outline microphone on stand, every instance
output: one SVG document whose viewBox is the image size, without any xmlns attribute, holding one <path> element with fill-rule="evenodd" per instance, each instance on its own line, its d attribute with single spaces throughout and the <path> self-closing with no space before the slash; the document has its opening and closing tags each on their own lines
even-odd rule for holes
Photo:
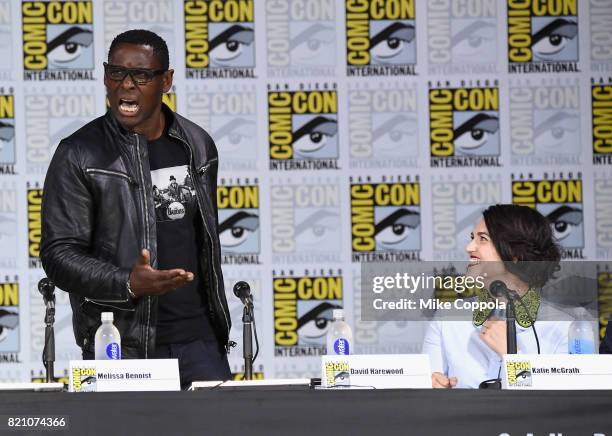
<svg viewBox="0 0 612 436">
<path fill-rule="evenodd" d="M 494 296 L 504 296 L 510 302 L 518 301 L 524 309 L 525 313 L 529 320 L 531 324 L 532 329 L 535 338 L 537 349 L 538 354 L 540 354 L 540 347 L 539 340 L 535 326 L 535 320 L 531 318 L 531 315 L 523 300 L 521 299 L 515 291 L 508 289 L 504 282 L 497 280 L 492 282 L 490 286 L 490 293 Z M 513 310 L 515 305 L 512 305 Z"/>
<path fill-rule="evenodd" d="M 243 324 L 243 354 L 245 369 L 245 380 L 252 380 L 253 372 L 253 364 L 259 352 L 259 346 L 255 321 L 253 310 L 253 299 L 249 284 L 244 281 L 238 281 L 233 288 L 234 295 L 240 299 L 244 305 L 242 320 Z M 252 340 L 254 334 L 257 349 L 254 356 L 253 353 L 253 347 Z"/>
<path fill-rule="evenodd" d="M 253 300 L 249 284 L 244 281 L 239 281 L 234 285 L 233 290 L 234 295 L 240 299 L 244 305 L 249 306 L 253 306 Z"/>
<path fill-rule="evenodd" d="M 55 285 L 51 279 L 47 278 L 44 278 L 39 281 L 38 286 L 39 291 L 43 297 L 46 304 L 51 301 L 55 302 L 54 291 Z"/>
<path fill-rule="evenodd" d="M 55 342 L 53 325 L 55 320 L 55 297 L 54 293 L 55 285 L 49 278 L 42 278 L 38 284 L 38 289 L 43 297 L 46 308 L 45 315 L 45 341 L 42 356 L 42 360 L 46 370 L 46 382 L 50 383 L 54 381 Z"/>
<path fill-rule="evenodd" d="M 507 335 L 507 354 L 517 354 L 517 348 L 516 327 L 515 323 L 516 319 L 514 301 L 517 296 L 516 292 L 509 290 L 503 281 L 497 280 L 491 283 L 489 291 L 495 297 L 505 297 L 507 301 L 506 315 Z"/>
</svg>

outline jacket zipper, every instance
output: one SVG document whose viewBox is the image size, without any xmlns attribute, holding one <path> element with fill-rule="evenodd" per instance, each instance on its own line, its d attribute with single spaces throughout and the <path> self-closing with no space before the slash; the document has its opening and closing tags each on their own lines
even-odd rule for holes
<svg viewBox="0 0 612 436">
<path fill-rule="evenodd" d="M 144 241 L 143 246 L 148 248 L 149 236 L 149 230 L 148 213 L 145 190 L 146 186 L 140 153 L 140 146 L 138 134 L 135 134 L 136 140 L 136 154 L 138 162 L 141 182 L 141 194 L 142 207 L 144 218 L 144 223 L 145 227 L 143 237 Z M 151 297 L 147 295 L 147 318 L 145 332 L 145 359 L 148 359 L 148 340 L 150 323 L 151 301 Z"/>
<path fill-rule="evenodd" d="M 204 227 L 211 242 L 211 248 L 213 251 L 213 256 L 215 256 L 215 246 L 214 241 L 206 223 L 202 210 L 202 206 L 198 195 L 199 191 L 197 182 L 192 176 L 193 183 L 196 193 L 196 198 Z M 215 293 L 225 321 L 228 340 L 230 332 L 229 323 L 220 297 L 218 284 L 216 287 L 216 291 Z M 189 173 L 194 166 L 193 163 L 193 154 L 188 144 L 181 138 L 170 133 L 169 136 L 178 140 L 185 146 L 189 153 Z M 198 173 L 202 174 L 210 165 L 212 161 L 200 167 L 197 171 Z M 215 283 L 218 283 L 218 279 L 213 260 L 211 264 L 215 280 Z M 216 193 L 212 193 L 213 197 Z M 212 201 L 216 201 L 214 197 Z M 228 344 L 224 344 L 225 347 Z"/>
<path fill-rule="evenodd" d="M 102 303 L 111 302 L 126 302 L 130 299 L 122 300 L 93 300 L 86 297 L 84 297 L 85 301 L 101 306 L 106 307 L 110 307 L 118 310 L 127 311 L 135 311 L 135 309 L 126 308 L 122 308 L 114 305 L 108 304 L 104 304 Z"/>
<path fill-rule="evenodd" d="M 136 184 L 135 180 L 133 178 L 126 174 L 116 171 L 103 169 L 93 168 L 86 168 L 86 173 L 91 174 L 100 174 L 112 176 L 117 176 L 123 178 L 127 180 L 132 184 Z"/>
</svg>

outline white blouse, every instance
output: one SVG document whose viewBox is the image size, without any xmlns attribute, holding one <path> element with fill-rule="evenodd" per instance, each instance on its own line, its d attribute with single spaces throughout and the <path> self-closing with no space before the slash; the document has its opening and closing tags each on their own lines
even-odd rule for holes
<svg viewBox="0 0 612 436">
<path fill-rule="evenodd" d="M 425 335 L 422 352 L 430 355 L 432 372 L 440 372 L 449 377 L 457 377 L 457 388 L 477 388 L 482 381 L 501 377 L 502 358 L 479 338 L 479 334 L 482 326 L 475 327 L 471 321 L 454 321 L 432 320 Z M 535 327 L 539 340 L 541 354 L 568 353 L 568 332 L 571 321 L 535 321 Z M 537 354 L 537 347 L 532 327 L 525 328 L 516 323 L 517 339 L 518 354 Z"/>
</svg>

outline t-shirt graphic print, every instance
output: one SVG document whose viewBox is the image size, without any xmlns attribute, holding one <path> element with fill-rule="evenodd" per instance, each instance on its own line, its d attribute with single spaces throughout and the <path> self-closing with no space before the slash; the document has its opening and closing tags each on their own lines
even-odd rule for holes
<svg viewBox="0 0 612 436">
<path fill-rule="evenodd" d="M 196 207 L 196 193 L 191 178 L 189 174 L 187 165 L 177 166 L 157 169 L 151 171 L 153 194 L 157 222 L 176 221 L 192 217 Z"/>
</svg>

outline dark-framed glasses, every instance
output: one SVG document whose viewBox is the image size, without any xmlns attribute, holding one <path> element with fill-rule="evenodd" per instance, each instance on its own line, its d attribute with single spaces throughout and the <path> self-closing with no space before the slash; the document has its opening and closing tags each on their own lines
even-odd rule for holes
<svg viewBox="0 0 612 436">
<path fill-rule="evenodd" d="M 152 70 L 153 69 L 131 68 L 127 68 L 120 66 L 109 64 L 105 62 L 103 63 L 106 77 L 114 81 L 122 82 L 128 74 L 129 74 L 133 82 L 139 85 L 144 85 L 150 83 L 155 76 L 165 73 L 168 70 L 164 69 Z"/>
</svg>

